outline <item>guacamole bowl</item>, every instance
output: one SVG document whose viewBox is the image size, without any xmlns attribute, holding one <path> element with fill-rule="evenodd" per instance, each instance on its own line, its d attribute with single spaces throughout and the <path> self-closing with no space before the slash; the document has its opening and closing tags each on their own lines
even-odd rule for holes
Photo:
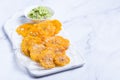
<svg viewBox="0 0 120 80">
<path fill-rule="evenodd" d="M 50 7 L 44 6 L 30 6 L 32 7 L 28 7 L 27 10 L 26 8 L 24 14 L 26 18 L 32 21 L 37 22 L 45 20 L 49 19 L 48 20 L 52 18 L 54 14 L 53 8 L 52 10 Z"/>
</svg>

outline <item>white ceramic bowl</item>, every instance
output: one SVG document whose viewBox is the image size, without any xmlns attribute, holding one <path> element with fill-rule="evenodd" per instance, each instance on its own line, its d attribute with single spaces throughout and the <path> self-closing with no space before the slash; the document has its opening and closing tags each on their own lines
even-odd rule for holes
<svg viewBox="0 0 120 80">
<path fill-rule="evenodd" d="M 39 22 L 40 21 L 47 20 L 48 19 L 48 20 L 52 18 L 54 14 L 54 10 L 47 6 L 43 6 L 46 7 L 52 14 L 52 16 L 50 18 L 38 19 L 33 19 L 28 16 L 28 14 L 31 10 L 40 6 L 41 5 L 35 5 L 37 6 L 32 6 L 27 8 L 26 10 L 25 8 L 24 14 L 26 18 L 34 22 Z"/>
</svg>

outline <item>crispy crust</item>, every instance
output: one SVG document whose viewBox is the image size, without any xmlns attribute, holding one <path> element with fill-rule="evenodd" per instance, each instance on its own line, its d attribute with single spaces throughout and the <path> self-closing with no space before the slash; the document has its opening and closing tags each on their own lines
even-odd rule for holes
<svg viewBox="0 0 120 80">
<path fill-rule="evenodd" d="M 35 44 L 39 44 L 42 43 L 41 39 L 37 37 L 28 36 L 26 37 L 22 40 L 21 47 L 21 51 L 27 56 L 31 55 L 30 54 L 30 47 Z"/>
<path fill-rule="evenodd" d="M 62 28 L 61 26 L 63 25 L 59 22 L 61 21 L 55 20 L 53 20 L 51 21 L 54 26 L 56 27 L 55 34 L 59 33 Z"/>
<path fill-rule="evenodd" d="M 39 62 L 39 56 L 41 52 L 41 51 L 45 49 L 45 46 L 41 44 L 34 44 L 34 45 L 30 47 L 30 58 L 35 61 L 38 62 Z"/>
<path fill-rule="evenodd" d="M 40 65 L 46 69 L 54 68 L 55 66 L 54 62 L 53 61 L 55 55 L 54 54 L 51 50 L 44 50 L 44 52 L 43 50 L 39 56 L 39 59 Z"/>
<path fill-rule="evenodd" d="M 25 24 L 23 24 L 19 26 L 16 30 L 16 31 L 18 34 L 23 36 L 23 37 L 27 36 L 28 33 L 30 29 L 33 25 L 34 24 L 27 23 Z"/>
<path fill-rule="evenodd" d="M 62 50 L 66 50 L 69 46 L 69 40 L 66 39 L 60 36 L 52 36 L 54 37 L 47 38 L 45 42 L 45 45 L 48 47 L 52 47 L 57 48 L 57 47 Z"/>
<path fill-rule="evenodd" d="M 54 59 L 54 63 L 58 66 L 63 66 L 67 65 L 70 61 L 70 58 L 66 55 L 61 54 L 57 54 Z"/>
</svg>

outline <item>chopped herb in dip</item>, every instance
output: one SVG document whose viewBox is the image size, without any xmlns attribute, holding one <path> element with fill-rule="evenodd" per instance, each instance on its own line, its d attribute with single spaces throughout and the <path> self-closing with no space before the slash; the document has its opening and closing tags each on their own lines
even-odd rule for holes
<svg viewBox="0 0 120 80">
<path fill-rule="evenodd" d="M 28 17 L 32 19 L 42 19 L 40 20 L 45 19 L 52 17 L 53 13 L 52 12 L 48 7 L 40 6 L 38 7 L 33 9 L 28 13 Z"/>
</svg>

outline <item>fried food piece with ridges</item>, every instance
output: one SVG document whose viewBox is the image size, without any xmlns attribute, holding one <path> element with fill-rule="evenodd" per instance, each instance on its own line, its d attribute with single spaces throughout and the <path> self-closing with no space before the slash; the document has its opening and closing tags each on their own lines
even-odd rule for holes
<svg viewBox="0 0 120 80">
<path fill-rule="evenodd" d="M 69 45 L 70 45 L 69 40 L 66 39 L 60 36 L 55 36 L 48 38 L 45 40 L 45 44 L 48 48 L 49 47 L 57 48 L 58 46 L 59 49 L 64 50 L 68 49 Z"/>
<path fill-rule="evenodd" d="M 51 21 L 54 26 L 56 27 L 55 34 L 59 33 L 62 28 L 62 25 L 60 21 L 56 20 L 53 20 Z"/>
<path fill-rule="evenodd" d="M 30 54 L 30 47 L 35 44 L 39 44 L 42 43 L 41 38 L 37 37 L 28 36 L 24 38 L 23 39 L 21 45 L 21 51 L 27 56 L 31 55 Z"/>
<path fill-rule="evenodd" d="M 39 62 L 39 56 L 41 52 L 41 51 L 45 49 L 45 46 L 42 44 L 35 44 L 31 46 L 30 49 L 30 58 L 34 61 Z"/>
<path fill-rule="evenodd" d="M 52 47 L 46 47 L 47 49 L 53 51 L 55 55 L 56 54 L 65 54 L 66 52 L 64 51 L 66 51 L 63 47 L 59 46 L 56 47 L 56 46 Z"/>
<path fill-rule="evenodd" d="M 39 32 L 40 36 L 41 37 L 45 37 L 54 36 L 55 35 L 55 31 L 56 27 L 54 26 L 53 25 L 48 19 L 47 21 L 45 21 L 35 24 L 34 25 Z"/>
<path fill-rule="evenodd" d="M 23 37 L 27 36 L 29 31 L 31 28 L 32 26 L 33 28 L 33 24 L 29 23 L 27 23 L 20 25 L 16 30 L 16 31 L 18 34 L 23 36 Z"/>
<path fill-rule="evenodd" d="M 53 62 L 55 55 L 51 50 L 45 49 L 47 50 L 42 51 L 40 55 L 39 54 L 39 59 L 40 65 L 46 69 L 54 68 L 55 67 L 54 60 Z"/>
<path fill-rule="evenodd" d="M 61 54 L 57 54 L 54 59 L 54 63 L 58 66 L 63 66 L 67 65 L 70 61 L 70 58 L 66 55 Z"/>
</svg>

